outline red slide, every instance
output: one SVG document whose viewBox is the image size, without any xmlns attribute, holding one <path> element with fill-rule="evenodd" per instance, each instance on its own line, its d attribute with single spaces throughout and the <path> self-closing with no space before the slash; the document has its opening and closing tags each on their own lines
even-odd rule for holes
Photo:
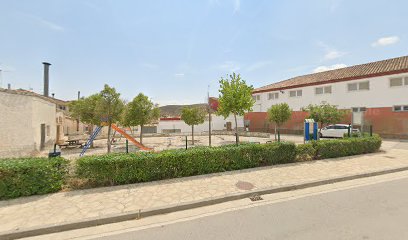
<svg viewBox="0 0 408 240">
<path fill-rule="evenodd" d="M 146 147 L 139 142 L 137 141 L 123 130 L 115 125 L 116 124 L 112 124 L 111 127 L 123 136 L 130 141 L 140 149 L 143 150 L 150 151 L 154 149 L 150 148 Z"/>
</svg>

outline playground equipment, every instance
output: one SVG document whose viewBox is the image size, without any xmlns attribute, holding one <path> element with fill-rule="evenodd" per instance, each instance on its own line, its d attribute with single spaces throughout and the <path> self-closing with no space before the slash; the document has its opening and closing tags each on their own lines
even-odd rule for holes
<svg viewBox="0 0 408 240">
<path fill-rule="evenodd" d="M 149 151 L 154 150 L 151 148 L 145 147 L 144 145 L 137 141 L 132 137 L 128 134 L 122 129 L 118 127 L 114 124 L 111 124 L 111 127 L 116 131 L 127 139 L 139 148 L 139 149 Z"/>
<path fill-rule="evenodd" d="M 150 151 L 154 149 L 146 147 L 144 145 L 137 141 L 123 130 L 114 124 L 111 124 L 111 127 L 117 132 L 123 136 L 129 141 L 131 142 L 135 145 L 141 150 Z M 90 137 L 87 141 L 80 154 L 80 157 L 82 157 L 89 148 L 96 137 L 100 132 L 103 126 L 103 125 L 107 125 L 106 124 L 102 124 L 102 126 L 98 126 L 94 131 Z"/>
<path fill-rule="evenodd" d="M 96 137 L 99 133 L 103 126 L 98 126 L 94 131 L 90 137 L 87 141 L 80 154 L 80 157 L 82 157 L 85 153 L 88 148 L 89 148 Z"/>
<path fill-rule="evenodd" d="M 315 119 L 305 119 L 304 126 L 304 139 L 305 143 L 307 141 L 314 140 L 318 140 L 318 123 L 313 120 Z M 312 123 L 313 131 L 312 138 L 311 140 L 310 133 L 310 126 Z"/>
</svg>

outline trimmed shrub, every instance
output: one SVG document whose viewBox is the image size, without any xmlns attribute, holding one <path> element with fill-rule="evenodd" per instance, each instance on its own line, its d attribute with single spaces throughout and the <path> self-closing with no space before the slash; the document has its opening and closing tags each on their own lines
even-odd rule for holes
<svg viewBox="0 0 408 240">
<path fill-rule="evenodd" d="M 316 154 L 315 159 L 321 159 L 341 157 L 361 154 L 377 152 L 380 148 L 382 143 L 382 139 L 377 135 L 370 137 L 360 137 L 354 138 L 356 137 L 342 139 L 328 140 L 324 140 L 312 142 L 313 146 L 316 150 Z"/>
<path fill-rule="evenodd" d="M 312 143 L 304 143 L 306 144 L 301 144 L 296 146 L 296 161 L 307 161 L 312 160 L 315 158 L 316 154 L 316 150 L 313 145 Z"/>
<path fill-rule="evenodd" d="M 190 176 L 235 170 L 257 167 L 276 164 L 290 163 L 295 161 L 296 153 L 295 144 L 282 142 L 283 143 L 259 144 L 245 144 L 237 146 L 233 145 L 218 147 L 206 147 L 194 148 L 186 150 L 172 150 L 155 153 L 144 152 L 127 154 L 113 154 L 97 156 L 87 156 L 77 160 L 77 177 L 88 180 L 94 184 L 99 185 L 113 185 L 152 181 L 157 180 Z"/>
<path fill-rule="evenodd" d="M 4 159 L 0 160 L 0 200 L 25 196 L 55 192 L 61 190 L 67 171 L 67 160 L 60 158 L 23 158 L 19 159 Z"/>
</svg>

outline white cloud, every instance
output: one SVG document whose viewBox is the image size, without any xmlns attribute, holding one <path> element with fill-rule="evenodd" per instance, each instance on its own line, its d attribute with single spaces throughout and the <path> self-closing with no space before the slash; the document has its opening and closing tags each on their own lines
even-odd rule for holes
<svg viewBox="0 0 408 240">
<path fill-rule="evenodd" d="M 241 69 L 239 65 L 238 64 L 238 63 L 231 61 L 225 61 L 225 62 L 217 66 L 217 67 L 219 70 L 228 71 L 228 73 L 236 72 L 237 71 Z"/>
<path fill-rule="evenodd" d="M 342 68 L 347 67 L 347 65 L 345 64 L 333 64 L 335 65 L 325 66 L 320 66 L 314 69 L 313 72 L 314 73 L 316 73 L 326 71 Z"/>
<path fill-rule="evenodd" d="M 384 37 L 380 38 L 371 44 L 372 47 L 377 47 L 391 45 L 396 43 L 400 40 L 398 36 L 387 36 L 389 37 Z"/>
<path fill-rule="evenodd" d="M 240 0 L 234 0 L 234 7 L 233 12 L 234 14 L 240 11 L 241 4 Z"/>
<path fill-rule="evenodd" d="M 342 57 L 348 53 L 346 52 L 339 51 L 334 48 L 333 48 L 321 41 L 320 41 L 317 43 L 319 47 L 323 48 L 325 52 L 325 54 L 323 58 L 324 61 L 336 59 Z"/>
<path fill-rule="evenodd" d="M 341 52 L 334 49 L 332 49 L 327 51 L 324 57 L 325 60 L 331 60 L 339 58 L 345 55 L 346 54 L 345 52 Z"/>
<path fill-rule="evenodd" d="M 176 77 L 183 77 L 186 75 L 183 73 L 178 73 L 174 74 Z"/>
<path fill-rule="evenodd" d="M 250 72 L 260 69 L 273 64 L 273 62 L 271 61 L 258 61 L 260 62 L 256 62 L 250 65 L 245 69 L 249 72 Z"/>
</svg>

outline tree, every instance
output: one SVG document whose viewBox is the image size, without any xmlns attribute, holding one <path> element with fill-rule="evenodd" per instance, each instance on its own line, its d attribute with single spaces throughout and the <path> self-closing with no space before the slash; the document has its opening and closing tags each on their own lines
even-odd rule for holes
<svg viewBox="0 0 408 240">
<path fill-rule="evenodd" d="M 196 125 L 204 123 L 205 118 L 206 114 L 201 108 L 195 107 L 184 107 L 182 110 L 181 119 L 188 125 L 192 127 L 192 145 L 194 145 L 194 125 Z"/>
<path fill-rule="evenodd" d="M 110 137 L 111 133 L 111 124 L 115 123 L 120 120 L 121 114 L 124 109 L 124 104 L 120 97 L 120 93 L 116 92 L 115 88 L 108 87 L 110 86 L 105 83 L 104 89 L 99 93 L 100 97 L 99 101 L 96 102 L 95 111 L 98 116 L 100 116 L 102 122 L 106 123 L 108 126 L 108 140 L 107 138 L 108 154 L 111 150 L 111 141 Z"/>
<path fill-rule="evenodd" d="M 143 126 L 151 123 L 156 120 L 160 117 L 160 109 L 155 105 L 153 103 L 148 97 L 141 93 L 139 93 L 132 101 L 127 104 L 125 112 L 123 116 L 122 124 L 129 127 L 134 126 L 140 126 L 140 143 L 144 142 L 143 141 Z"/>
<path fill-rule="evenodd" d="M 252 96 L 253 87 L 246 84 L 245 80 L 242 79 L 239 74 L 232 73 L 234 74 L 227 76 L 227 78 L 223 78 L 219 81 L 220 85 L 219 94 L 219 106 L 217 112 L 217 114 L 222 116 L 226 118 L 231 114 L 233 114 L 235 122 L 235 129 L 236 139 L 237 145 L 239 141 L 238 132 L 237 116 L 243 116 L 247 112 L 252 111 L 252 107 L 255 102 Z"/>
<path fill-rule="evenodd" d="M 72 116 L 75 117 L 80 118 L 82 122 L 94 125 L 99 125 L 106 124 L 108 127 L 107 152 L 110 153 L 111 149 L 111 143 L 110 139 L 111 129 L 111 124 L 117 122 L 120 118 L 124 106 L 123 102 L 120 98 L 120 93 L 116 92 L 115 88 L 112 88 L 105 84 L 104 89 L 100 93 L 89 96 L 89 97 L 80 99 L 76 101 L 71 102 L 69 108 Z"/>
<path fill-rule="evenodd" d="M 328 124 L 333 124 L 338 122 L 341 121 L 345 114 L 345 111 L 341 110 L 338 109 L 336 105 L 331 105 L 325 102 L 321 103 L 323 104 L 317 105 L 311 105 L 313 104 L 308 105 L 305 110 L 309 112 L 309 114 L 308 118 L 310 118 L 319 123 L 321 128 Z"/>
<path fill-rule="evenodd" d="M 287 103 L 282 103 L 280 104 L 272 105 L 268 110 L 267 112 L 269 121 L 274 122 L 277 127 L 278 131 L 278 141 L 280 141 L 280 126 L 290 119 L 292 115 L 292 111 Z"/>
</svg>

